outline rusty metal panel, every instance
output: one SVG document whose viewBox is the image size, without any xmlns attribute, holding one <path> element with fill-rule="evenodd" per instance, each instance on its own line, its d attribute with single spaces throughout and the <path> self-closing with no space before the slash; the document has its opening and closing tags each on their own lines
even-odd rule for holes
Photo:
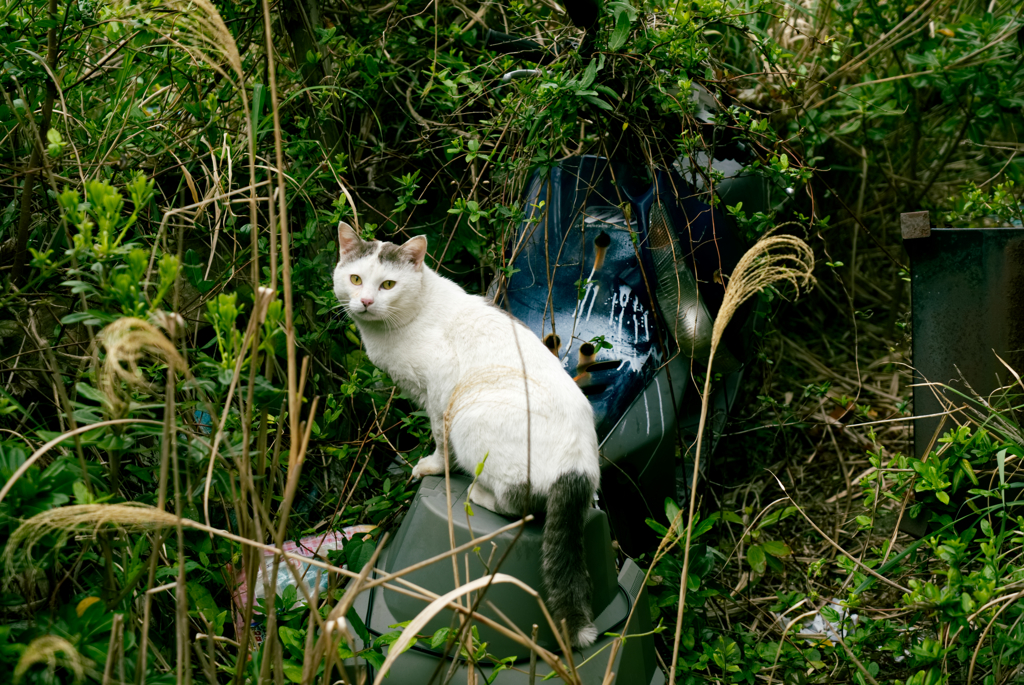
<svg viewBox="0 0 1024 685">
<path fill-rule="evenodd" d="M 920 211 L 916 212 L 901 213 L 901 232 L 904 240 L 910 239 L 925 238 L 929 237 L 931 233 L 931 227 L 929 215 L 928 211 Z"/>
<path fill-rule="evenodd" d="M 1024 375 L 1024 228 L 980 229 L 954 229 L 932 228 L 928 237 L 907 240 L 903 243 L 911 259 L 911 278 L 914 381 L 944 383 L 968 395 L 972 394 L 963 381 L 982 397 L 1016 381 L 997 356 Z M 928 417 L 944 411 L 934 389 L 927 387 L 914 387 L 914 414 L 923 417 L 915 420 L 915 453 L 922 458 L 940 427 L 941 417 Z M 964 404 L 964 399 L 947 390 L 946 395 L 957 405 Z M 954 424 L 947 420 L 940 429 L 944 432 Z"/>
</svg>

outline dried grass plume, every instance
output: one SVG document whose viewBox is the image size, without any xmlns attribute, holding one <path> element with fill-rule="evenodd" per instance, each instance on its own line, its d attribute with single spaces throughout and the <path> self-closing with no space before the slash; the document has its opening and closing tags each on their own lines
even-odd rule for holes
<svg viewBox="0 0 1024 685">
<path fill-rule="evenodd" d="M 154 19 L 154 27 L 167 23 L 173 23 L 176 27 L 164 31 L 167 39 L 240 86 L 245 82 L 240 55 L 233 37 L 215 6 L 208 0 L 162 0 L 150 5 L 121 1 L 118 10 L 126 15 L 148 15 Z M 234 73 L 234 78 L 224 69 L 225 65 Z M 167 18 L 167 10 L 171 11 L 171 19 Z"/>
<path fill-rule="evenodd" d="M 32 641 L 22 654 L 15 668 L 13 678 L 15 685 L 21 682 L 30 668 L 37 663 L 45 663 L 52 682 L 55 678 L 55 672 L 58 665 L 70 671 L 76 683 L 84 680 L 86 666 L 91 663 L 81 655 L 73 645 L 64 638 L 54 635 L 46 635 Z"/>
<path fill-rule="evenodd" d="M 128 401 L 122 386 L 150 389 L 150 384 L 143 376 L 139 368 L 139 361 L 149 355 L 163 362 L 175 372 L 188 374 L 187 364 L 172 344 L 153 324 L 138 318 L 126 317 L 113 322 L 101 331 L 100 339 L 106 351 L 106 357 L 101 371 L 100 388 L 108 400 L 111 414 L 115 416 L 121 416 L 128 407 Z"/>
<path fill-rule="evenodd" d="M 47 534 L 54 533 L 58 537 L 54 549 L 62 547 L 72 532 L 96 533 L 102 528 L 110 526 L 133 532 L 177 525 L 178 519 L 173 514 L 145 505 L 121 504 L 86 504 L 60 507 L 43 512 L 23 522 L 10 537 L 4 549 L 2 560 L 5 583 L 9 582 L 20 567 L 19 561 L 31 565 L 33 547 Z"/>
<path fill-rule="evenodd" d="M 793 235 L 768 235 L 763 237 L 745 253 L 729 278 L 722 304 L 714 324 L 707 368 L 711 370 L 715 354 L 729 321 L 742 304 L 748 299 L 765 288 L 780 283 L 789 283 L 799 293 L 812 287 L 815 282 L 813 275 L 814 263 L 813 251 L 803 240 Z M 695 508 L 697 477 L 699 473 L 704 433 L 710 396 L 710 385 L 713 374 L 709 371 L 705 376 L 700 419 L 694 456 L 694 476 L 691 486 L 680 589 L 672 662 L 670 669 L 670 685 L 674 685 L 687 587 L 687 578 Z M 668 535 L 662 542 L 655 556 L 664 555 L 665 548 L 676 536 Z M 680 530 L 682 511 L 670 525 L 671 530 Z"/>
<path fill-rule="evenodd" d="M 814 285 L 815 280 L 812 274 L 814 267 L 813 251 L 802 239 L 790 235 L 769 235 L 762 238 L 744 254 L 730 278 L 719 313 L 716 318 L 713 329 L 711 353 L 712 359 L 726 328 L 733 315 L 745 301 L 768 286 L 783 282 L 790 283 L 799 295 L 801 289 L 807 290 Z"/>
</svg>

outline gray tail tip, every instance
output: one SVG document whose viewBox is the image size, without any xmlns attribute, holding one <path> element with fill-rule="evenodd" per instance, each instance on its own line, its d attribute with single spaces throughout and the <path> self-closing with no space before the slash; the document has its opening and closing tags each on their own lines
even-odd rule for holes
<svg viewBox="0 0 1024 685">
<path fill-rule="evenodd" d="M 596 628 L 592 621 L 577 630 L 573 638 L 573 645 L 578 648 L 585 648 L 590 646 L 596 641 L 598 634 Z"/>
</svg>

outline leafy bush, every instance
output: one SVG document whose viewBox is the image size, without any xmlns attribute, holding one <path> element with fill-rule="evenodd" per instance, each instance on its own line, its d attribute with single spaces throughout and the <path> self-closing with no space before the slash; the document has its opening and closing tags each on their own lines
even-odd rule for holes
<svg viewBox="0 0 1024 685">
<path fill-rule="evenodd" d="M 7 280 L 0 301 L 1 534 L 6 558 L 0 662 L 28 682 L 208 679 L 300 681 L 330 670 L 330 659 L 307 659 L 309 646 L 343 592 L 337 566 L 315 612 L 296 604 L 291 593 L 263 605 L 268 640 L 254 652 L 252 627 L 231 620 L 239 571 L 253 588 L 262 546 L 357 523 L 377 526 L 370 540 L 355 539 L 341 554 L 351 569 L 362 567 L 375 539 L 398 519 L 413 492 L 408 466 L 432 449 L 427 420 L 368 359 L 331 293 L 336 223 L 348 219 L 369 236 L 428 234 L 432 264 L 476 293 L 511 270 L 506 243 L 524 213 L 518 201 L 529 172 L 569 154 L 615 155 L 633 164 L 638 174 L 716 149 L 744 146 L 771 187 L 770 207 L 758 212 L 740 202 L 726 208 L 751 239 L 795 219 L 829 256 L 829 282 L 856 313 L 854 279 L 904 285 L 896 264 L 865 257 L 865 237 L 888 245 L 899 210 L 934 209 L 951 224 L 1020 222 L 1022 178 L 1016 133 L 1024 82 L 1017 39 L 1021 20 L 1007 3 L 806 3 L 777 6 L 745 0 L 606 2 L 593 56 L 567 49 L 534 78 L 501 83 L 502 74 L 524 65 L 483 49 L 485 24 L 538 37 L 549 47 L 581 39 L 548 4 L 374 3 L 364 6 L 285 2 L 272 8 L 248 2 L 66 3 L 23 0 L 0 10 L 0 164 L 0 268 Z M 680 653 L 680 678 L 828 680 L 837 666 L 860 684 L 891 675 L 913 683 L 937 683 L 972 671 L 988 684 L 1018 679 L 1020 602 L 1014 596 L 1021 522 L 1012 506 L 1019 438 L 977 430 L 953 433 L 941 454 L 921 461 L 876 449 L 868 506 L 913 500 L 909 514 L 930 510 L 938 530 L 924 542 L 818 561 L 801 571 L 802 548 L 819 532 L 794 533 L 797 504 L 725 507 L 696 521 Z M 856 588 L 841 599 L 862 618 L 822 605 L 828 623 L 846 629 L 845 644 L 783 636 L 767 616 L 723 628 L 713 616 L 745 576 L 746 588 L 780 585 L 769 611 L 791 616 L 828 597 L 807 588 L 828 568 L 842 568 Z M 674 552 L 660 559 L 651 575 L 652 612 L 673 628 L 682 561 Z M 907 583 L 908 595 L 893 618 L 867 618 L 863 606 L 879 589 L 865 567 Z M 73 529 L 40 529 L 31 560 L 6 543 L 25 520 L 85 511 Z M 724 113 L 709 127 L 698 124 L 689 91 L 698 84 L 720 99 Z M 152 507 L 149 520 L 102 524 L 88 514 L 127 503 Z M 458 647 L 472 661 L 488 653 L 471 634 Z M 362 650 L 358 658 L 380 664 L 385 641 Z M 865 512 L 857 525 L 869 535 L 877 519 Z M 766 342 L 759 352 L 769 379 L 772 356 Z M 784 411 L 768 389 L 763 411 Z M 156 525 L 168 513 L 195 524 Z"/>
</svg>

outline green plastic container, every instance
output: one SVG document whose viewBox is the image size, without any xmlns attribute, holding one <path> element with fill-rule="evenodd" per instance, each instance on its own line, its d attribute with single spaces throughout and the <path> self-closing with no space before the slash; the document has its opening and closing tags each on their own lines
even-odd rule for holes
<svg viewBox="0 0 1024 685">
<path fill-rule="evenodd" d="M 643 584 L 644 573 L 629 560 L 617 571 L 605 512 L 592 508 L 585 527 L 585 550 L 593 587 L 593 613 L 600 638 L 594 645 L 571 655 L 583 683 L 602 683 L 614 638 L 604 633 L 637 635 L 651 632 L 650 613 Z M 377 566 L 389 574 L 450 550 L 445 478 L 426 477 L 399 530 L 380 555 Z M 478 552 L 457 555 L 460 581 L 465 584 L 468 558 L 469 581 L 496 572 L 512 575 L 544 595 L 541 573 L 542 522 L 534 521 L 519 529 L 510 530 L 481 545 Z M 558 645 L 536 600 L 525 591 L 508 583 L 489 587 L 478 611 L 499 623 L 505 623 L 492 605 L 526 635 L 530 635 L 534 624 L 538 625 L 538 644 L 558 654 Z M 455 668 L 454 682 L 465 682 L 467 663 L 460 658 L 456 664 L 422 640 L 397 659 L 386 682 L 396 685 L 422 685 L 445 682 L 450 669 Z M 360 595 L 353 606 L 374 637 L 394 630 L 390 626 L 413 619 L 426 606 L 424 602 L 380 586 Z M 471 478 L 455 475 L 450 479 L 455 543 L 459 545 L 508 525 L 511 520 L 475 505 L 470 517 L 465 508 Z M 613 668 L 615 684 L 659 685 L 666 681 L 655 660 L 653 635 L 629 639 L 617 654 Z M 477 624 L 480 640 L 487 643 L 487 652 L 501 659 L 516 656 L 515 668 L 498 673 L 493 685 L 530 684 L 530 651 L 499 632 Z M 456 588 L 450 557 L 404 576 L 406 580 L 440 596 Z M 453 612 L 444 609 L 420 633 L 433 634 L 436 630 L 458 624 Z M 491 676 L 494 665 L 486 662 L 477 665 L 483 683 Z M 551 669 L 538 658 L 535 680 L 538 684 Z M 627 630 L 625 621 L 635 603 L 639 603 Z"/>
</svg>

